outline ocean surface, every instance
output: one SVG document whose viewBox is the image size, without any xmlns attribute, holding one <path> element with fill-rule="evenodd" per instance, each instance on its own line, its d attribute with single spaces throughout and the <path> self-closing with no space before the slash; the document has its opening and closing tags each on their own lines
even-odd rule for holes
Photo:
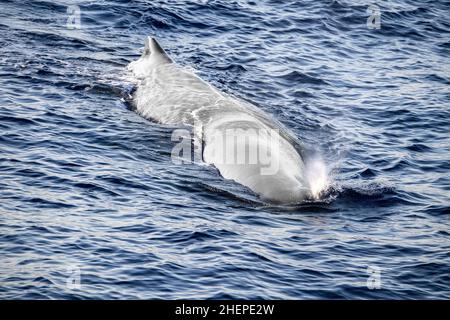
<svg viewBox="0 0 450 320">
<path fill-rule="evenodd" d="M 302 1 L 237 0 L 91 1 L 0 1 L 0 298 L 7 299 L 443 299 L 450 296 L 450 2 L 401 0 L 372 2 L 344 0 Z M 155 36 L 172 58 L 224 92 L 258 106 L 289 128 L 305 147 L 321 154 L 327 166 L 328 184 L 320 199 L 287 206 L 265 204 L 247 189 L 220 176 L 214 167 L 196 164 L 173 164 L 171 134 L 176 127 L 150 122 L 132 111 L 127 98 L 134 88 L 125 67 L 140 56 L 147 35 Z"/>
</svg>

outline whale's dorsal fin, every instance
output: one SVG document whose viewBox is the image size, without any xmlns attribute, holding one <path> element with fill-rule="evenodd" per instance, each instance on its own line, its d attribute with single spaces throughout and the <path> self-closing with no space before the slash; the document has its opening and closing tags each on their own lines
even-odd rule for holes
<svg viewBox="0 0 450 320">
<path fill-rule="evenodd" d="M 156 40 L 155 38 L 148 36 L 145 41 L 145 48 L 143 54 L 143 56 L 147 56 L 149 55 L 153 58 L 163 59 L 164 61 L 169 62 L 173 62 L 165 51 Z"/>
</svg>

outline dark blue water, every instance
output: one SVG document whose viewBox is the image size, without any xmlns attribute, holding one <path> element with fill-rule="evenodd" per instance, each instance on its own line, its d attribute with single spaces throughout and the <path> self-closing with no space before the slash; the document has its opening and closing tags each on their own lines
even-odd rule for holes
<svg viewBox="0 0 450 320">
<path fill-rule="evenodd" d="M 369 2 L 357 1 L 250 1 L 244 0 L 174 1 L 0 1 L 0 298 L 242 298 L 313 299 L 332 298 L 386 298 L 391 299 L 450 298 L 450 60 L 450 5 L 448 1 L 380 1 L 380 29 L 370 29 L 367 24 Z M 130 110 L 125 98 L 133 85 L 126 80 L 126 65 L 139 57 L 146 35 L 155 35 L 177 63 L 195 69 L 200 76 L 222 90 L 259 106 L 290 128 L 305 145 L 322 153 L 328 166 L 330 183 L 321 200 L 288 207 L 265 205 L 246 189 L 220 177 L 214 168 L 198 165 L 174 165 L 171 160 L 173 127 L 149 122 Z M 78 5 L 81 11 L 80 29 L 68 29 L 68 5 Z"/>
</svg>

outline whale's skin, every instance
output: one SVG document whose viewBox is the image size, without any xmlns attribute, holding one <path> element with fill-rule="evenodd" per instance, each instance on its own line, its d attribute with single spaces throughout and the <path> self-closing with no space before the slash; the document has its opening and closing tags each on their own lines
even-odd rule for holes
<svg viewBox="0 0 450 320">
<path fill-rule="evenodd" d="M 148 36 L 144 52 L 138 60 L 130 63 L 128 68 L 132 73 L 136 82 L 136 89 L 133 94 L 133 103 L 136 112 L 145 118 L 165 124 L 178 124 L 195 125 L 197 138 L 203 140 L 203 161 L 216 167 L 224 178 L 233 180 L 249 188 L 263 200 L 276 203 L 297 203 L 311 196 L 311 189 L 305 174 L 305 164 L 300 153 L 293 143 L 292 136 L 286 128 L 255 106 L 247 102 L 239 100 L 220 91 L 200 78 L 192 72 L 181 67 L 174 63 L 154 38 Z M 279 168 L 268 174 L 262 173 L 268 165 L 259 161 L 251 164 L 247 162 L 243 164 L 233 163 L 229 164 L 218 158 L 218 145 L 215 138 L 218 133 L 222 133 L 231 129 L 242 129 L 248 132 L 258 132 L 258 137 L 250 133 L 244 143 L 246 147 L 254 146 L 270 153 Z M 276 150 L 268 143 L 264 143 L 264 139 L 276 141 Z M 269 137 L 265 132 L 275 133 Z"/>
</svg>

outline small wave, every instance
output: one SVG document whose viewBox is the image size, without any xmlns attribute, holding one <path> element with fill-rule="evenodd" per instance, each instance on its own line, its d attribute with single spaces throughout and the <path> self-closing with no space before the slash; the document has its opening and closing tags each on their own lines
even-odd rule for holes
<svg viewBox="0 0 450 320">
<path fill-rule="evenodd" d="M 309 75 L 295 70 L 279 76 L 276 77 L 296 84 L 306 83 L 304 84 L 323 85 L 329 84 L 326 81 L 315 76 Z"/>
</svg>

